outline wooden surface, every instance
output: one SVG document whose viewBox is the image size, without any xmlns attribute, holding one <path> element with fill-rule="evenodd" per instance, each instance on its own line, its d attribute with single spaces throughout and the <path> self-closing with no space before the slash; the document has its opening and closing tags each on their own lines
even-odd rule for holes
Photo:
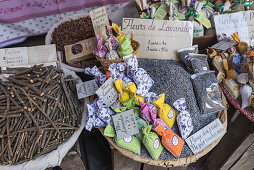
<svg viewBox="0 0 254 170">
<path fill-rule="evenodd" d="M 221 168 L 222 169 L 228 169 L 233 166 L 236 162 L 240 162 L 238 160 L 241 156 L 245 154 L 247 149 L 254 144 L 254 134 L 250 134 L 238 147 L 233 153 L 228 160 Z M 253 164 L 253 168 L 254 166 L 254 160 L 252 162 Z"/>
<path fill-rule="evenodd" d="M 250 121 L 244 115 L 240 114 L 234 122 L 228 125 L 228 129 L 227 132 L 224 136 L 221 141 L 212 151 L 208 156 L 205 162 L 205 169 L 210 170 L 214 170 L 219 169 L 228 161 L 230 157 L 236 150 L 246 138 L 248 135 L 254 132 L 254 124 Z M 229 119 L 234 114 L 235 110 L 232 106 L 230 106 L 229 113 Z"/>
<path fill-rule="evenodd" d="M 234 166 L 230 169 L 233 170 L 253 170 L 254 168 L 254 142 L 246 151 L 241 157 L 239 161 L 237 161 L 235 165 L 232 165 Z"/>
</svg>

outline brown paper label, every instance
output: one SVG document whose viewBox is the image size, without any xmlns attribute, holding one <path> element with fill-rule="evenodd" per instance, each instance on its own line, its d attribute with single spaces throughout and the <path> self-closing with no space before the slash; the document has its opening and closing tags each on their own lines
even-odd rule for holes
<svg viewBox="0 0 254 170">
<path fill-rule="evenodd" d="M 132 34 L 133 32 L 133 39 L 140 43 L 140 49 L 137 57 L 143 58 L 164 59 L 170 59 L 179 60 L 176 56 L 176 50 L 182 48 L 188 47 L 192 45 L 193 31 L 193 26 L 192 22 L 188 21 L 177 21 L 159 20 L 143 19 L 127 18 L 123 18 L 122 32 Z"/>
<path fill-rule="evenodd" d="M 93 37 L 88 39 L 87 39 L 76 43 L 71 45 L 68 45 L 64 46 L 65 50 L 66 60 L 68 63 L 73 63 L 87 59 L 92 57 L 92 56 L 88 54 L 94 53 L 92 52 L 95 51 L 97 47 L 97 42 L 95 37 Z"/>
</svg>

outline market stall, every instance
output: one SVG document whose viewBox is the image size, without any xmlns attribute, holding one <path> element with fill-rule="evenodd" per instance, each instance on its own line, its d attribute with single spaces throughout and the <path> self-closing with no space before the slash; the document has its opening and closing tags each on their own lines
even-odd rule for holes
<svg viewBox="0 0 254 170">
<path fill-rule="evenodd" d="M 253 20 L 252 1 L 174 1 L 156 1 L 136 0 L 115 11 L 111 10 L 107 2 L 103 5 L 97 2 L 86 7 L 101 6 L 97 8 L 83 9 L 87 4 L 80 1 L 73 5 L 74 14 L 68 7 L 68 1 L 59 1 L 65 17 L 56 19 L 47 28 L 40 30 L 38 34 L 47 32 L 44 45 L 40 46 L 0 49 L 1 69 L 0 84 L 0 169 L 43 169 L 59 165 L 62 159 L 77 140 L 81 132 L 85 130 L 99 129 L 112 148 L 116 149 L 122 154 L 136 161 L 156 166 L 169 167 L 186 166 L 195 162 L 213 149 L 227 132 L 228 118 L 228 101 L 253 122 L 254 118 L 253 65 L 254 49 Z M 21 41 L 29 35 L 18 36 L 10 33 L 12 37 L 4 37 L 0 42 L 0 46 L 4 46 Z M 8 26 L 7 15 L 3 15 L 0 21 L 5 23 L 0 28 Z M 29 15 L 23 25 L 34 15 Z M 38 24 L 44 28 L 45 23 Z M 49 12 L 42 9 L 41 13 Z M 34 11 L 38 7 L 31 7 Z M 76 9 L 78 3 L 82 4 Z M 30 31 L 33 36 L 35 31 Z"/>
</svg>

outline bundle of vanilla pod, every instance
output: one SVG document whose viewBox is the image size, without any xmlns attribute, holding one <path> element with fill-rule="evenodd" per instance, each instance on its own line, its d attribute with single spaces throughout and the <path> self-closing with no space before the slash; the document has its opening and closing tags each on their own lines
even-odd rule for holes
<svg viewBox="0 0 254 170">
<path fill-rule="evenodd" d="M 79 127 L 83 110 L 83 102 L 78 100 L 75 85 L 76 78 L 74 79 L 70 76 L 65 77 L 62 70 L 57 69 L 55 66 L 48 66 L 36 65 L 30 68 L 6 68 L 2 73 L 11 75 L 2 80 L 0 78 L 0 164 L 4 165 L 9 164 L 17 164 L 34 159 L 57 148 L 60 144 L 68 139 Z"/>
</svg>

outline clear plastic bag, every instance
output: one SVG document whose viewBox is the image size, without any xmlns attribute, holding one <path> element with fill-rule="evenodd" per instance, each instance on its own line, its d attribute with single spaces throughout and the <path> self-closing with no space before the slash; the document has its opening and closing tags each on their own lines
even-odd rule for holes
<svg viewBox="0 0 254 170">
<path fill-rule="evenodd" d="M 221 94 L 218 83 L 217 82 L 216 77 L 214 73 L 214 71 L 206 71 L 208 72 L 204 72 L 195 74 L 194 73 L 191 77 L 192 82 L 195 93 L 198 103 L 200 109 L 202 114 L 208 114 L 217 112 L 222 111 L 225 107 L 222 101 Z"/>
</svg>

